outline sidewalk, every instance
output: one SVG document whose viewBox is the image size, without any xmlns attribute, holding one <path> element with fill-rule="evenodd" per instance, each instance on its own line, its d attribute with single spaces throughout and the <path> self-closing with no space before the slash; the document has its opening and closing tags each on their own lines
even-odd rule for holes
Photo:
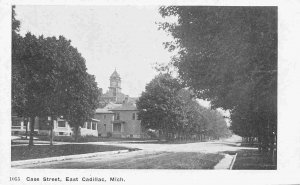
<svg viewBox="0 0 300 185">
<path fill-rule="evenodd" d="M 213 168 L 218 170 L 222 169 L 231 170 L 234 164 L 236 157 L 236 155 L 233 155 L 225 154 L 224 158 L 221 161 L 220 159 L 219 163 Z"/>
</svg>

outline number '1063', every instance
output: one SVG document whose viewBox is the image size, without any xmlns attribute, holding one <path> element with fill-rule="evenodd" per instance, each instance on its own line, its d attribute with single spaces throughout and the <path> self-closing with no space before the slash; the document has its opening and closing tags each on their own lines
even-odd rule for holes
<svg viewBox="0 0 300 185">
<path fill-rule="evenodd" d="M 10 181 L 20 181 L 20 177 L 10 177 Z"/>
</svg>

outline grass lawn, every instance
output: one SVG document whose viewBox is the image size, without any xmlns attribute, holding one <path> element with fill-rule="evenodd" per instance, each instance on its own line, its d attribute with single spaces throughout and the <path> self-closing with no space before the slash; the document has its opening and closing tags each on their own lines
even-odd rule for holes
<svg viewBox="0 0 300 185">
<path fill-rule="evenodd" d="M 182 152 L 178 153 L 168 152 L 169 153 L 164 153 L 157 155 L 151 155 L 147 156 L 137 157 L 127 160 L 117 160 L 113 162 L 104 164 L 99 166 L 98 168 L 103 169 L 211 169 L 225 156 L 218 154 L 212 154 L 194 153 Z"/>
<path fill-rule="evenodd" d="M 128 149 L 129 148 L 114 146 L 101 145 L 81 144 L 67 144 L 65 145 L 55 145 L 51 146 L 47 145 L 37 145 L 29 147 L 30 146 L 12 146 L 11 149 L 11 161 L 24 160 L 30 159 L 43 158 L 61 156 L 79 154 L 91 153 L 100 152 L 111 151 Z"/>
<path fill-rule="evenodd" d="M 241 150 L 237 152 L 237 157 L 233 167 L 234 170 L 243 170 L 241 169 L 250 170 L 276 170 L 276 168 L 277 168 L 275 164 L 272 164 L 272 161 L 271 156 L 266 155 L 262 155 L 258 150 Z"/>
</svg>

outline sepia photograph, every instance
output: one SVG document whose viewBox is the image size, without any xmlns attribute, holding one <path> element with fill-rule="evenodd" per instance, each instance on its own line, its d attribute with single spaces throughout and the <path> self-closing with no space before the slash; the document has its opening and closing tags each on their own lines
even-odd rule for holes
<svg viewBox="0 0 300 185">
<path fill-rule="evenodd" d="M 165 3 L 154 4 L 106 4 L 62 3 L 58 4 L 14 3 L 7 5 L 7 11 L 9 15 L 9 35 L 7 39 L 11 48 L 4 68 L 8 73 L 8 95 L 0 95 L 10 103 L 7 108 L 5 136 L 3 141 L 9 150 L 3 148 L 2 152 L 10 159 L 5 180 L 13 184 L 37 184 L 41 183 L 60 184 L 80 183 L 89 184 L 144 184 L 180 184 L 191 181 L 195 184 L 207 184 L 219 181 L 224 184 L 242 182 L 249 184 L 257 181 L 261 184 L 283 184 L 279 176 L 272 180 L 276 173 L 281 175 L 290 184 L 295 184 L 297 178 L 295 174 L 300 167 L 300 157 L 298 127 L 289 126 L 299 121 L 286 115 L 285 111 L 297 116 L 297 108 L 290 104 L 290 97 L 284 90 L 297 85 L 285 79 L 300 79 L 295 76 L 290 77 L 291 72 L 296 71 L 296 64 L 282 66 L 286 58 L 280 52 L 287 52 L 283 40 L 288 40 L 288 31 L 293 28 L 285 26 L 286 22 L 281 21 L 282 11 L 276 4 L 223 5 L 202 3 L 191 4 Z M 298 94 L 299 90 L 294 90 L 293 94 Z M 294 26 L 300 16 L 294 20 Z M 295 165 L 288 167 L 289 162 Z M 204 181 L 197 181 L 203 177 Z"/>
</svg>

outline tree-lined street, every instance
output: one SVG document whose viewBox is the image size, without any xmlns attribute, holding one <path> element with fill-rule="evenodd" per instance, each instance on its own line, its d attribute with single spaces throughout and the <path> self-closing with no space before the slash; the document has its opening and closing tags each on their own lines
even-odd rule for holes
<svg viewBox="0 0 300 185">
<path fill-rule="evenodd" d="M 278 41 L 277 22 L 277 7 L 214 7 L 206 6 L 202 7 L 190 6 L 162 6 L 159 11 L 162 16 L 166 18 L 176 16 L 178 19 L 177 24 L 167 21 L 160 23 L 160 28 L 173 36 L 173 40 L 165 43 L 165 47 L 170 51 L 176 51 L 177 55 L 174 56 L 170 64 L 177 69 L 180 78 L 188 88 L 192 89 L 198 98 L 206 99 L 210 101 L 213 108 L 221 107 L 230 110 L 231 129 L 234 133 L 244 137 L 246 141 L 253 143 L 254 141 L 259 143 L 259 149 L 263 152 L 268 153 L 276 159 L 277 127 L 277 46 Z"/>
<path fill-rule="evenodd" d="M 23 35 L 20 34 L 21 22 L 16 19 L 15 5 L 12 9 L 12 88 L 11 105 L 14 116 L 24 121 L 25 127 L 30 121 L 30 137 L 28 150 L 12 150 L 17 158 L 26 153 L 30 156 L 35 156 L 29 152 L 50 151 L 40 158 L 54 156 L 55 151 L 62 154 L 72 147 L 65 145 L 60 148 L 34 148 L 34 134 L 38 140 L 49 139 L 50 145 L 53 144 L 53 126 L 56 119 L 63 119 L 59 127 L 64 129 L 68 127 L 68 132 L 58 131 L 56 134 L 61 141 L 74 142 L 75 147 L 81 144 L 78 139 L 79 135 L 82 142 L 95 146 L 107 145 L 138 149 L 127 153 L 76 159 L 20 166 L 22 168 L 158 168 L 211 169 L 224 157 L 245 150 L 258 150 L 265 158 L 269 158 L 276 170 L 277 158 L 277 7 L 234 7 L 160 6 L 155 13 L 165 19 L 154 26 L 170 35 L 172 40 L 160 42 L 173 56 L 162 64 L 156 63 L 156 74 L 149 78 L 144 90 L 140 92 L 139 97 L 131 97 L 121 93 L 121 79 L 118 74 L 115 82 L 110 80 L 110 95 L 106 97 L 98 86 L 95 76 L 88 72 L 85 58 L 69 39 L 62 35 L 46 37 L 42 34 L 38 36 L 29 32 Z M 35 121 L 41 119 L 41 127 L 45 127 L 44 132 L 35 131 Z M 110 137 L 119 137 L 119 141 L 98 142 L 102 139 L 110 139 Z M 102 65 L 105 61 L 100 61 L 97 65 L 100 73 L 106 70 Z M 107 98 L 107 106 L 100 106 L 100 98 Z M 117 43 L 99 42 L 99 45 L 113 45 Z M 242 158 L 249 155 L 257 155 L 250 152 L 244 152 Z M 143 142 L 122 140 L 138 138 Z M 157 143 L 146 142 L 147 139 L 158 140 Z M 239 146 L 243 142 L 254 148 Z M 177 17 L 175 22 L 169 21 L 169 17 Z M 208 106 L 200 105 L 200 101 L 208 102 Z M 70 155 L 82 152 L 65 152 Z M 123 55 L 123 51 L 111 54 Z M 228 115 L 223 114 L 220 110 L 227 111 Z M 106 23 L 101 26 L 105 27 L 111 23 Z M 119 110 L 112 107 L 124 107 Z M 85 132 L 84 127 L 92 132 Z"/>
</svg>

